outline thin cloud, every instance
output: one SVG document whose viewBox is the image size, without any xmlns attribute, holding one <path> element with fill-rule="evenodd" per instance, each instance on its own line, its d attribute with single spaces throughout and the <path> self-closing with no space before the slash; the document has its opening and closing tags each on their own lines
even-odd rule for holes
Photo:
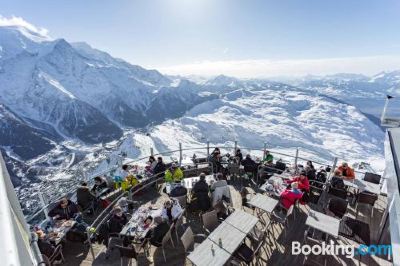
<svg viewBox="0 0 400 266">
<path fill-rule="evenodd" d="M 0 26 L 6 27 L 13 26 L 25 28 L 31 32 L 48 39 L 52 39 L 51 38 L 48 34 L 49 34 L 49 32 L 46 28 L 38 27 L 26 21 L 22 18 L 20 17 L 12 16 L 11 18 L 7 18 L 0 15 Z"/>
<path fill-rule="evenodd" d="M 367 75 L 372 75 L 385 70 L 392 70 L 400 68 L 400 56 L 392 56 L 385 55 L 381 56 L 354 57 L 342 58 L 309 59 L 299 60 L 270 60 L 266 59 L 252 60 L 207 61 L 197 62 L 190 64 L 185 64 L 166 67 L 154 67 L 163 73 L 174 75 L 192 75 L 213 76 L 223 74 L 243 78 L 258 78 L 282 76 L 302 76 L 310 74 L 315 75 L 323 75 L 347 72 L 348 73 L 359 73 Z"/>
</svg>

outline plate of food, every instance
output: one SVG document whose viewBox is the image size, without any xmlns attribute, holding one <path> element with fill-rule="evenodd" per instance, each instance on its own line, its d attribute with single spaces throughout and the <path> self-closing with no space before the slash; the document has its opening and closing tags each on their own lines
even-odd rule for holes
<svg viewBox="0 0 400 266">
<path fill-rule="evenodd" d="M 62 224 L 64 227 L 71 227 L 73 223 L 74 222 L 70 220 L 68 220 L 66 221 Z"/>
</svg>

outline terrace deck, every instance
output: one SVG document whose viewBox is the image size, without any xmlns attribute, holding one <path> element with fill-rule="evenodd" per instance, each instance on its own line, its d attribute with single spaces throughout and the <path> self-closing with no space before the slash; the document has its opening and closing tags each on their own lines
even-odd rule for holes
<svg viewBox="0 0 400 266">
<path fill-rule="evenodd" d="M 300 209 L 296 209 L 296 219 L 291 218 L 287 229 L 287 237 L 285 238 L 281 227 L 275 225 L 273 230 L 274 237 L 265 243 L 259 257 L 255 259 L 255 265 L 303 265 L 304 256 L 300 255 L 297 256 L 291 255 L 291 241 L 303 241 L 306 228 L 305 221 L 307 217 L 307 206 L 300 205 Z M 64 250 L 66 261 L 65 265 L 71 266 L 82 265 L 121 265 L 119 255 L 117 250 L 106 260 L 104 254 L 105 249 L 104 245 L 94 244 L 93 247 L 97 257 L 93 259 L 88 247 L 74 243 L 67 243 Z M 140 254 L 136 265 L 191 265 L 191 263 L 185 259 L 185 253 L 181 242 L 172 235 L 176 247 L 168 246 L 166 249 L 167 262 L 164 261 L 161 249 L 152 247 L 151 253 L 155 253 L 151 264 L 144 254 Z M 380 196 L 375 204 L 373 218 L 369 209 L 360 207 L 359 220 L 369 223 L 371 217 L 370 225 L 371 231 L 371 243 L 377 243 L 379 223 L 386 207 L 386 196 Z M 358 258 L 347 258 L 344 256 L 326 256 L 327 264 L 331 266 L 336 265 L 392 265 L 392 263 L 383 258 L 367 255 L 358 260 Z M 138 205 L 147 204 L 151 204 L 161 206 L 164 201 L 168 199 L 168 195 L 161 193 L 160 195 L 155 189 L 151 188 L 141 195 L 134 197 Z M 192 213 L 188 213 L 185 221 L 186 225 L 190 225 L 194 233 L 205 233 L 202 229 L 201 222 L 198 214 Z M 241 209 L 241 198 L 237 188 L 230 186 L 233 203 L 234 208 Z M 308 257 L 317 262 L 311 263 L 307 262 L 306 265 L 315 265 L 319 263 L 323 263 L 324 256 Z M 353 206 L 349 206 L 347 215 L 354 218 L 355 216 L 355 211 Z M 312 209 L 321 210 L 320 206 L 310 206 Z M 246 212 L 253 213 L 253 211 L 246 208 Z M 353 243 L 349 239 L 348 243 Z M 390 242 L 389 239 L 384 242 Z M 184 232 L 180 231 L 180 235 Z"/>
</svg>

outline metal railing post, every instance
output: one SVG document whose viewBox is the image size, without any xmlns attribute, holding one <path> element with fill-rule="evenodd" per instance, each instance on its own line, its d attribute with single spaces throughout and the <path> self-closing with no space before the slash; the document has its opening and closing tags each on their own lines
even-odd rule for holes
<svg viewBox="0 0 400 266">
<path fill-rule="evenodd" d="M 45 215 L 47 221 L 49 219 L 48 212 L 44 198 L 42 192 L 37 193 L 39 194 L 39 197 L 43 210 L 44 213 Z"/>
<path fill-rule="evenodd" d="M 334 172 L 337 165 L 338 159 L 339 158 L 335 157 L 334 160 L 332 168 L 329 174 L 329 176 L 327 180 L 327 181 L 331 179 L 332 175 Z"/>
<path fill-rule="evenodd" d="M 150 152 L 151 156 L 154 156 L 154 151 L 152 146 L 150 149 Z"/>
<path fill-rule="evenodd" d="M 179 143 L 179 154 L 180 152 L 179 159 L 179 166 L 183 165 L 182 164 L 183 156 L 182 151 L 183 153 L 182 148 L 182 143 Z"/>
<path fill-rule="evenodd" d="M 234 155 L 236 155 L 237 147 L 238 142 L 239 141 L 235 140 L 234 145 Z"/>
<path fill-rule="evenodd" d="M 299 148 L 296 148 L 295 163 L 294 162 L 295 166 L 295 172 L 297 175 L 298 171 L 298 165 L 297 167 L 298 162 L 299 152 Z"/>
<path fill-rule="evenodd" d="M 89 246 L 91 254 L 94 262 L 95 259 L 95 255 L 91 240 L 91 233 L 89 227 L 86 232 L 87 234 Z"/>
<path fill-rule="evenodd" d="M 267 148 L 267 144 L 268 143 L 264 142 L 263 153 L 263 161 L 265 159 L 266 155 Z"/>
<path fill-rule="evenodd" d="M 207 161 L 210 155 L 210 143 L 207 139 Z"/>
</svg>

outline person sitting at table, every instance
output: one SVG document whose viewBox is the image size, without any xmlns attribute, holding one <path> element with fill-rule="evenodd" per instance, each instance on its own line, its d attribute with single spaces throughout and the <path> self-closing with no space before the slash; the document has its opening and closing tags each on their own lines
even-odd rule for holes
<svg viewBox="0 0 400 266">
<path fill-rule="evenodd" d="M 171 191 L 169 195 L 171 197 L 179 197 L 187 195 L 187 189 L 183 186 L 179 184 L 175 186 Z"/>
<path fill-rule="evenodd" d="M 201 173 L 200 175 L 200 179 L 194 186 L 192 190 L 192 195 L 193 193 L 191 204 L 195 210 L 207 211 L 210 207 L 209 187 L 207 183 L 206 182 L 206 177 L 205 173 Z"/>
<path fill-rule="evenodd" d="M 133 205 L 135 203 L 131 200 L 129 200 L 125 197 L 121 197 L 118 201 L 116 205 L 117 205 L 121 208 L 124 213 L 128 213 L 133 209 Z"/>
<path fill-rule="evenodd" d="M 77 205 L 70 200 L 66 198 L 62 198 L 59 202 L 56 207 L 51 210 L 48 215 L 54 219 L 57 220 L 69 220 L 75 218 L 79 213 L 79 211 Z"/>
<path fill-rule="evenodd" d="M 153 170 L 153 174 L 156 175 L 160 175 L 160 174 L 165 172 L 166 170 L 166 166 L 163 161 L 162 157 L 158 157 L 157 159 L 157 163 L 154 168 Z"/>
<path fill-rule="evenodd" d="M 128 219 L 127 217 L 120 206 L 116 205 L 113 209 L 111 218 L 107 221 L 106 229 L 107 233 L 104 240 L 107 247 L 105 254 L 107 260 L 110 255 L 110 254 L 115 247 L 117 245 L 121 244 L 121 240 L 119 236 L 118 235 L 122 230 L 124 226 L 128 223 Z"/>
<path fill-rule="evenodd" d="M 83 210 L 89 209 L 89 212 L 91 212 L 94 207 L 96 199 L 96 196 L 91 192 L 89 186 L 88 188 L 87 182 L 83 181 L 76 191 L 77 202 L 80 208 Z"/>
<path fill-rule="evenodd" d="M 50 240 L 48 239 L 46 234 L 41 230 L 38 230 L 34 233 L 36 233 L 38 237 L 38 242 L 37 240 L 38 247 L 41 253 L 49 258 L 52 256 L 56 248 L 56 246 L 52 244 Z"/>
<path fill-rule="evenodd" d="M 161 246 L 162 240 L 167 233 L 169 231 L 170 227 L 166 220 L 163 220 L 163 219 L 159 217 L 155 217 L 154 221 L 156 225 L 155 227 L 150 229 L 146 234 L 145 239 L 148 239 L 153 246 L 159 247 Z"/>
<path fill-rule="evenodd" d="M 290 184 L 291 186 L 292 187 L 288 188 L 281 193 L 280 198 L 280 202 L 281 206 L 287 210 L 298 200 L 299 200 L 302 198 L 303 194 L 298 188 L 298 183 L 296 182 L 294 182 Z"/>
<path fill-rule="evenodd" d="M 351 180 L 355 179 L 355 174 L 353 169 L 348 166 L 348 163 L 344 162 L 343 162 L 341 166 L 337 169 L 341 171 L 341 174 L 342 178 L 349 180 Z"/>
<path fill-rule="evenodd" d="M 270 162 L 272 165 L 273 161 L 273 155 L 271 154 L 270 153 L 267 149 L 264 156 L 264 157 L 262 161 L 263 163 L 268 162 Z"/>
<path fill-rule="evenodd" d="M 165 174 L 165 181 L 169 183 L 174 182 L 180 182 L 183 178 L 183 173 L 181 169 L 174 163 L 172 163 L 171 168 L 166 171 Z"/>
<path fill-rule="evenodd" d="M 212 169 L 214 174 L 220 172 L 222 168 L 222 163 L 221 165 L 222 158 L 221 154 L 218 148 L 214 148 L 216 149 L 211 153 L 209 160 L 210 164 L 211 162 Z"/>
<path fill-rule="evenodd" d="M 304 170 L 303 169 L 300 173 L 300 175 L 291 179 L 287 181 L 285 181 L 289 184 L 294 183 L 292 182 L 297 182 L 298 189 L 299 189 L 305 192 L 309 192 L 310 188 L 309 180 L 308 179 L 306 175 L 306 171 Z"/>
<path fill-rule="evenodd" d="M 243 156 L 240 149 L 237 149 L 236 152 L 235 157 L 238 164 L 241 164 L 242 159 L 243 161 Z"/>
<path fill-rule="evenodd" d="M 154 156 L 150 156 L 148 161 L 147 164 L 149 172 L 153 173 L 154 171 L 154 169 L 157 164 L 157 162 Z"/>
<path fill-rule="evenodd" d="M 315 180 L 316 178 L 316 169 L 315 169 L 313 164 L 312 161 L 307 161 L 307 164 L 305 168 L 306 173 L 306 177 L 307 176 L 309 180 Z"/>
<path fill-rule="evenodd" d="M 183 211 L 178 201 L 176 200 L 172 200 L 172 203 L 171 201 L 167 201 L 164 203 L 164 207 L 162 211 L 162 218 L 170 223 L 171 223 L 177 219 L 181 214 Z"/>
<path fill-rule="evenodd" d="M 257 174 L 257 172 L 258 164 L 251 158 L 250 154 L 247 154 L 246 157 L 241 163 L 244 167 L 244 172 L 247 173 L 252 173 L 252 177 L 255 178 Z"/>
<path fill-rule="evenodd" d="M 337 189 L 344 189 L 345 187 L 342 176 L 341 175 L 341 171 L 338 169 L 337 168 L 334 172 L 334 174 L 330 180 L 330 182 L 331 186 Z"/>
<path fill-rule="evenodd" d="M 97 196 L 95 197 L 99 197 L 107 193 L 108 186 L 106 180 L 105 180 L 101 177 L 100 176 L 96 176 L 94 179 L 95 184 L 92 188 L 91 191 Z"/>
<path fill-rule="evenodd" d="M 118 205 L 114 207 L 112 211 L 112 215 L 108 222 L 108 232 L 111 233 L 120 233 L 122 229 L 128 221 L 128 219 L 126 215 L 120 206 L 119 207 Z"/>
<path fill-rule="evenodd" d="M 211 186 L 212 198 L 212 206 L 215 206 L 218 202 L 219 201 L 224 200 L 228 202 L 230 202 L 231 197 L 230 192 L 230 190 L 228 186 L 227 181 L 223 179 L 223 175 L 220 173 L 218 173 L 217 176 L 218 181 L 214 182 Z"/>
</svg>

